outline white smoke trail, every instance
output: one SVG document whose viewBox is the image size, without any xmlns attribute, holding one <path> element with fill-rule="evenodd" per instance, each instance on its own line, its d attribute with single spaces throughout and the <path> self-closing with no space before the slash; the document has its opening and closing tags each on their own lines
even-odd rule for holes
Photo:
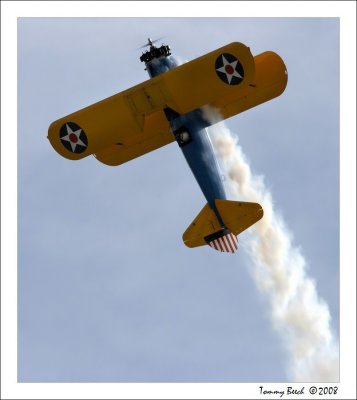
<svg viewBox="0 0 357 400">
<path fill-rule="evenodd" d="M 270 306 L 270 315 L 273 326 L 281 336 L 290 359 L 288 374 L 292 382 L 335 382 L 339 380 L 339 357 L 337 345 L 330 328 L 330 314 L 327 304 L 319 298 L 314 281 L 307 276 L 305 260 L 299 248 L 294 247 L 291 236 L 282 218 L 275 210 L 270 192 L 266 189 L 262 177 L 254 176 L 237 140 L 223 123 L 219 123 L 209 128 L 214 147 L 222 168 L 228 178 L 228 190 L 241 200 L 257 202 L 263 206 L 264 212 L 264 217 L 250 229 L 252 233 L 248 241 L 248 251 L 254 264 L 252 272 L 257 288 L 268 297 Z M 211 121 L 216 122 L 218 118 L 211 110 L 204 110 Z"/>
</svg>

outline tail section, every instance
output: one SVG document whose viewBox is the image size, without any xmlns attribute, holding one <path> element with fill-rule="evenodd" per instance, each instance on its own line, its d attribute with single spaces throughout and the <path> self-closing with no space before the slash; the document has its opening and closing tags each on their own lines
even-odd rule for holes
<svg viewBox="0 0 357 400">
<path fill-rule="evenodd" d="M 238 248 L 238 241 L 236 236 L 248 228 L 263 217 L 263 209 L 258 203 L 244 202 L 216 199 L 215 204 L 224 226 L 220 224 L 214 211 L 206 204 L 188 228 L 183 235 L 183 240 L 186 246 L 191 247 L 196 247 L 208 244 L 211 247 L 222 252 L 230 252 L 234 253 Z"/>
</svg>

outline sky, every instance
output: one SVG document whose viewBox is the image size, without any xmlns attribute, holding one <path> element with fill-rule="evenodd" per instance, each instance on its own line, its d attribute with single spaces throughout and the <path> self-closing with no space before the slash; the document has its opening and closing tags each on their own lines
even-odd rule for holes
<svg viewBox="0 0 357 400">
<path fill-rule="evenodd" d="M 213 1 L 204 8 L 191 6 L 184 9 L 172 2 L 165 15 L 306 15 L 310 18 L 35 18 L 39 16 L 58 16 L 159 15 L 166 3 L 133 9 L 121 2 L 102 2 L 94 13 L 93 2 L 22 3 L 2 1 L 2 107 L 2 204 L 1 333 L 2 395 L 12 398 L 104 398 L 137 398 L 155 393 L 154 398 L 169 398 L 168 394 L 225 398 L 257 398 L 259 385 L 274 389 L 272 382 L 287 382 L 289 359 L 280 334 L 271 326 L 268 298 L 257 289 L 252 278 L 253 263 L 249 256 L 244 234 L 240 238 L 240 250 L 236 255 L 221 254 L 209 248 L 187 249 L 181 241 L 182 234 L 204 204 L 205 200 L 180 151 L 175 143 L 118 167 L 107 167 L 91 157 L 75 162 L 60 157 L 46 139 L 49 123 L 58 118 L 148 79 L 144 66 L 139 60 L 141 48 L 149 36 L 170 45 L 174 56 L 183 61 L 192 59 L 233 41 L 239 41 L 249 46 L 254 55 L 272 49 L 284 59 L 289 75 L 288 86 L 280 97 L 226 121 L 229 129 L 236 135 L 254 173 L 263 176 L 265 184 L 272 194 L 275 208 L 281 214 L 308 264 L 308 274 L 315 282 L 319 296 L 330 307 L 332 332 L 337 339 L 342 335 L 343 363 L 353 354 L 355 310 L 348 300 L 356 294 L 352 282 L 355 275 L 355 233 L 345 221 L 355 215 L 347 206 L 355 207 L 355 152 L 346 154 L 347 133 L 355 134 L 351 119 L 346 125 L 346 110 L 352 105 L 355 122 L 355 99 L 339 98 L 340 82 L 343 93 L 356 79 L 346 73 L 346 53 L 352 66 L 354 54 L 346 37 L 346 4 L 340 1 L 332 12 L 330 1 L 316 7 L 303 1 L 297 8 L 280 3 L 278 9 L 260 4 L 260 8 L 248 11 L 249 2 L 229 2 L 212 13 Z M 15 382 L 254 382 L 252 396 L 243 395 L 246 385 L 231 385 L 208 385 L 205 392 L 195 386 L 170 385 L 158 392 L 157 386 L 113 386 L 77 385 L 21 385 Z M 355 366 L 341 369 L 341 376 L 355 383 Z M 343 15 L 341 22 L 338 18 L 311 18 L 311 15 Z M 17 122 L 9 111 L 16 107 L 16 77 L 17 81 Z M 341 393 L 343 378 L 339 387 L 339 398 L 352 398 Z M 15 161 L 12 152 L 17 146 L 17 177 Z M 339 183 L 344 187 L 344 197 L 339 198 Z M 342 252 L 352 244 L 354 254 Z M 14 242 L 17 220 L 17 257 Z M 345 229 L 339 228 L 341 214 Z M 344 61 L 340 70 L 340 49 Z"/>
<path fill-rule="evenodd" d="M 181 235 L 206 201 L 175 143 L 116 168 L 101 164 L 92 157 L 73 162 L 58 156 L 46 138 L 48 126 L 52 121 L 149 78 L 139 57 L 148 36 L 162 39 L 180 60 L 190 60 L 233 41 L 243 42 L 251 48 L 253 56 L 267 50 L 276 51 L 285 61 L 289 76 L 287 88 L 281 97 L 232 118 L 226 122 L 231 131 L 238 136 L 253 172 L 262 176 L 308 264 L 308 274 L 315 282 L 320 296 L 329 306 L 332 330 L 337 339 L 340 331 L 340 272 L 346 275 L 350 262 L 340 266 L 339 143 L 344 131 L 339 131 L 339 18 L 22 18 L 25 15 L 41 15 L 40 9 L 23 4 L 17 21 L 17 41 L 12 50 L 17 51 L 17 301 L 13 295 L 8 296 L 9 280 L 2 280 L 2 300 L 17 305 L 17 382 L 286 382 L 289 360 L 280 335 L 270 324 L 268 298 L 258 291 L 252 279 L 252 261 L 246 251 L 244 234 L 240 239 L 241 250 L 237 255 L 221 254 L 209 248 L 188 249 L 182 244 Z M 9 354 L 8 316 L 2 301 L 2 354 Z M 2 238 L 2 254 L 13 247 L 3 246 L 8 237 L 13 237 L 13 225 Z M 2 101 L 2 120 L 8 119 L 4 110 L 12 101 L 11 96 Z M 21 386 L 28 397 L 35 386 Z M 56 13 L 47 9 L 47 15 L 71 15 L 71 12 Z M 13 190 L 2 192 L 2 205 Z M 2 264 L 2 274 L 15 264 Z M 106 5 L 98 10 L 98 15 L 105 15 Z M 12 370 L 10 362 L 1 374 Z M 73 6 L 72 15 L 82 15 Z M 2 12 L 2 29 L 7 25 Z M 2 206 L 2 220 L 8 220 Z"/>
<path fill-rule="evenodd" d="M 272 194 L 275 206 L 281 214 L 308 264 L 308 275 L 315 280 L 319 296 L 330 306 L 332 332 L 339 337 L 339 73 L 339 18 L 18 18 L 18 380 L 22 382 L 286 382 L 288 360 L 281 338 L 271 326 L 266 298 L 256 288 L 251 276 L 251 261 L 244 249 L 244 235 L 240 241 L 242 251 L 234 255 L 218 253 L 207 246 L 190 250 L 182 242 L 182 234 L 206 202 L 177 145 L 173 143 L 119 167 L 108 167 L 90 157 L 74 162 L 60 157 L 46 139 L 48 127 L 54 120 L 148 79 L 138 48 L 150 38 L 164 37 L 161 41 L 171 46 L 173 55 L 182 60 L 190 60 L 236 40 L 249 46 L 254 56 L 268 49 L 277 52 L 285 62 L 289 77 L 287 88 L 280 97 L 226 121 L 230 130 L 236 134 L 254 173 L 261 175 Z"/>
</svg>

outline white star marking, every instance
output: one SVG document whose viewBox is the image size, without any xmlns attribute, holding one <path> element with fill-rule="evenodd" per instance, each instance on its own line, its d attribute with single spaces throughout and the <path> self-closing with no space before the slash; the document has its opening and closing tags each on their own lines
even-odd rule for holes
<svg viewBox="0 0 357 400">
<path fill-rule="evenodd" d="M 231 63 L 228 62 L 226 58 L 222 55 L 223 66 L 221 67 L 216 70 L 225 74 L 229 84 L 231 84 L 232 78 L 235 77 L 242 79 L 244 78 L 236 71 L 236 66 L 238 62 L 238 60 L 236 60 Z M 225 67 L 229 66 L 228 67 L 228 68 Z"/>
<path fill-rule="evenodd" d="M 74 152 L 76 148 L 77 145 L 81 145 L 82 146 L 87 147 L 87 146 L 79 137 L 82 131 L 82 129 L 78 129 L 77 131 L 72 131 L 72 130 L 68 124 L 66 124 L 67 133 L 68 134 L 60 138 L 63 140 L 68 141 L 71 145 L 72 151 Z"/>
</svg>

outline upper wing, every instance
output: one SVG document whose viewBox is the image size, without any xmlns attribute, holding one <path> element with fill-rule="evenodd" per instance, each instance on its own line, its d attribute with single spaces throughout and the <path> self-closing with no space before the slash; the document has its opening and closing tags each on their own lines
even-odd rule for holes
<svg viewBox="0 0 357 400">
<path fill-rule="evenodd" d="M 219 109 L 226 107 L 231 98 L 236 99 L 244 88 L 248 88 L 254 78 L 254 60 L 248 47 L 240 43 L 232 43 L 131 88 L 53 122 L 50 126 L 48 137 L 53 147 L 63 156 L 70 159 L 79 159 L 94 153 L 99 160 L 110 165 L 117 165 L 139 156 L 173 141 L 174 137 L 171 132 L 163 112 L 164 107 L 169 107 L 181 114 L 188 112 L 208 104 L 216 105 Z M 234 73 L 230 72 L 231 67 L 235 69 Z"/>
<path fill-rule="evenodd" d="M 225 119 L 249 109 L 274 98 L 280 95 L 286 88 L 288 77 L 286 67 L 280 56 L 273 52 L 268 51 L 254 57 L 255 73 L 253 81 L 233 93 L 228 93 L 214 100 L 211 105 L 217 108 L 222 118 Z"/>
</svg>

